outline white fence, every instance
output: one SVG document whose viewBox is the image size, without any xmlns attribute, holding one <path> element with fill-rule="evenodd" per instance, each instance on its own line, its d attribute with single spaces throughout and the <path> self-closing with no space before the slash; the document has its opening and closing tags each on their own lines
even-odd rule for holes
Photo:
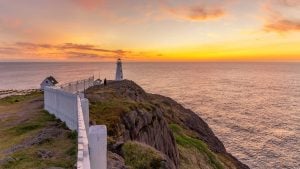
<svg viewBox="0 0 300 169">
<path fill-rule="evenodd" d="M 65 91 L 61 88 L 57 87 L 46 87 L 44 91 L 44 109 L 48 111 L 51 114 L 53 114 L 62 121 L 64 121 L 69 129 L 73 130 L 77 130 L 78 134 L 78 144 L 77 165 L 77 169 L 107 169 L 107 133 L 106 126 L 102 125 L 98 125 L 89 127 L 89 101 L 80 94 L 76 94 Z"/>
<path fill-rule="evenodd" d="M 94 82 L 94 76 L 93 76 L 91 77 L 90 77 L 86 79 L 79 80 L 77 81 L 71 82 L 61 85 L 60 86 L 61 89 L 70 93 L 73 93 L 82 92 L 88 88 L 92 86 L 93 86 Z"/>
</svg>

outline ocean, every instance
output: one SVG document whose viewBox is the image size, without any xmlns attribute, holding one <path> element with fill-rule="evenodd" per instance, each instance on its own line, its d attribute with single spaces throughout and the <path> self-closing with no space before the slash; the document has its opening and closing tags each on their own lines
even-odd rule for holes
<svg viewBox="0 0 300 169">
<path fill-rule="evenodd" d="M 134 81 L 144 88 L 148 92 L 165 95 L 173 98 L 180 103 L 194 111 L 205 120 L 224 144 L 228 151 L 250 167 L 256 169 L 300 169 L 300 63 L 128 63 L 124 62 L 123 67 L 124 78 Z M 93 75 L 97 78 L 102 78 L 113 79 L 115 71 L 115 63 L 0 63 L 0 90 L 11 89 L 25 89 L 38 88 L 40 83 L 46 76 L 53 75 L 60 83 L 64 83 L 80 79 L 86 78 Z"/>
</svg>

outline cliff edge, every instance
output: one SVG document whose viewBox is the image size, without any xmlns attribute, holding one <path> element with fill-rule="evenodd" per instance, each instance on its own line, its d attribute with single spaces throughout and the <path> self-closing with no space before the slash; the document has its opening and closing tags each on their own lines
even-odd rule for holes
<svg viewBox="0 0 300 169">
<path fill-rule="evenodd" d="M 124 168 L 155 168 L 178 169 L 202 168 L 209 169 L 217 169 L 228 168 L 245 169 L 249 168 L 227 152 L 223 144 L 214 134 L 205 121 L 203 121 L 200 117 L 190 110 L 185 108 L 170 98 L 155 94 L 146 93 L 142 88 L 132 81 L 126 80 L 121 81 L 114 81 L 110 82 L 105 86 L 94 86 L 86 91 L 86 96 L 90 102 L 90 123 L 95 124 L 103 124 L 107 125 L 108 131 L 108 168 L 115 169 Z"/>
</svg>

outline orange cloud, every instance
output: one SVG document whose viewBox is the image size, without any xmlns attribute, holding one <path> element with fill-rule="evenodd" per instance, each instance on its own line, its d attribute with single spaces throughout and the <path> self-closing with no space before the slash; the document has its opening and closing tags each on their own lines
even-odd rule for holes
<svg viewBox="0 0 300 169">
<path fill-rule="evenodd" d="M 86 50 L 100 52 L 112 53 L 120 55 L 124 55 L 130 53 L 130 51 L 120 50 L 121 49 L 115 50 L 111 50 L 99 48 L 98 47 L 94 45 L 84 44 L 64 43 L 66 44 L 61 45 L 60 48 L 63 49 L 69 49 Z"/>
<path fill-rule="evenodd" d="M 300 1 L 298 0 L 277 0 L 279 4 L 292 7 L 300 5 Z"/>
<path fill-rule="evenodd" d="M 184 8 L 178 7 L 180 8 L 172 8 L 168 10 L 177 17 L 183 19 L 194 21 L 200 21 L 216 19 L 223 17 L 226 13 L 225 10 L 220 7 L 212 7 L 200 6 L 196 6 L 194 7 Z"/>
<path fill-rule="evenodd" d="M 298 9 L 296 8 L 300 5 L 300 1 L 296 0 L 269 0 L 262 6 L 263 11 L 265 14 L 265 23 L 263 27 L 263 30 L 267 32 L 271 32 L 284 33 L 295 31 L 300 31 L 300 18 L 293 18 L 285 13 L 285 11 L 293 9 Z"/>
<path fill-rule="evenodd" d="M 131 1 L 108 0 L 74 0 L 75 4 L 87 10 L 102 9 L 97 12 L 103 16 L 107 17 L 109 22 L 124 23 L 137 23 L 146 22 L 150 20 L 158 20 L 171 19 L 178 18 L 184 20 L 197 21 L 201 21 L 217 19 L 222 17 L 226 15 L 227 11 L 223 8 L 229 4 L 237 0 L 228 0 L 206 1 L 200 1 L 190 2 L 182 1 L 178 3 L 174 1 L 169 0 L 139 1 L 135 2 L 133 7 Z M 130 11 L 126 11 L 126 8 L 130 8 Z M 126 13 L 124 16 L 124 11 Z"/>
<path fill-rule="evenodd" d="M 163 10 L 172 15 L 173 17 L 178 18 L 183 20 L 196 21 L 203 21 L 219 19 L 225 16 L 229 13 L 229 9 L 227 9 L 228 7 L 233 5 L 235 3 L 239 1 L 235 0 L 225 0 L 203 1 L 178 1 L 166 0 L 162 0 L 161 5 Z"/>
<path fill-rule="evenodd" d="M 36 56 L 40 58 L 55 58 L 59 59 L 61 58 L 75 60 L 93 60 L 110 59 L 114 59 L 118 57 L 126 58 L 130 57 L 131 51 L 124 50 L 118 49 L 114 50 L 101 48 L 95 45 L 85 44 L 66 43 L 62 44 L 46 44 L 38 43 L 22 42 L 18 42 L 13 44 L 0 44 L 0 56 L 10 56 L 12 55 L 25 57 L 28 56 Z"/>
<path fill-rule="evenodd" d="M 46 48 L 51 49 L 49 48 L 54 48 L 55 46 L 48 44 L 40 44 L 25 42 L 17 42 L 15 45 L 24 49 L 33 49 L 33 50 L 41 48 Z"/>
<path fill-rule="evenodd" d="M 5 55 L 16 54 L 20 52 L 15 48 L 11 47 L 10 47 L 0 47 L 0 54 L 7 54 Z"/>
<path fill-rule="evenodd" d="M 66 57 L 69 59 L 74 59 L 85 60 L 89 59 L 87 60 L 96 59 L 106 59 L 115 58 L 117 57 L 113 57 L 105 55 L 96 54 L 84 52 L 76 52 L 72 51 L 74 52 L 68 52 L 66 53 Z"/>
<path fill-rule="evenodd" d="M 270 22 L 266 24 L 265 23 L 264 30 L 268 32 L 269 32 L 273 31 L 281 33 L 285 32 L 294 31 L 300 31 L 300 21 L 283 20 L 275 20 Z"/>
</svg>

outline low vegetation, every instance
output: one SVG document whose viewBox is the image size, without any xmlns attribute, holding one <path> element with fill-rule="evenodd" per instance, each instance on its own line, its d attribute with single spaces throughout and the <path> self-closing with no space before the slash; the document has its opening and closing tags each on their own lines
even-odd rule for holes
<svg viewBox="0 0 300 169">
<path fill-rule="evenodd" d="M 125 164 L 133 169 L 148 169 L 161 168 L 163 158 L 159 152 L 153 148 L 147 145 L 138 142 L 128 141 L 122 146 L 122 150 L 124 155 Z"/>
<path fill-rule="evenodd" d="M 128 113 L 134 109 L 136 109 L 136 108 L 148 110 L 152 108 L 147 103 L 143 103 L 137 102 L 124 98 L 113 98 L 109 99 L 100 101 L 91 101 L 90 104 L 90 118 L 93 124 L 103 124 L 107 126 L 108 131 L 108 135 L 111 137 L 118 137 L 122 135 L 124 133 L 119 133 L 120 131 L 120 127 L 119 125 L 121 124 L 120 120 L 121 114 Z"/>
<path fill-rule="evenodd" d="M 127 102 L 123 100 L 117 99 L 109 99 L 111 100 L 107 100 L 99 102 L 91 102 L 90 107 L 90 118 L 94 124 L 103 124 L 107 126 L 108 131 L 108 135 L 112 137 L 117 137 L 121 135 L 119 127 L 120 123 L 120 116 L 122 113 L 126 113 L 130 111 L 130 107 L 135 105 L 131 102 Z"/>
<path fill-rule="evenodd" d="M 184 129 L 183 129 L 178 125 L 174 124 L 170 124 L 169 126 L 172 130 L 177 144 L 178 145 L 181 159 L 181 168 L 188 168 L 188 166 L 193 166 L 197 165 L 200 167 L 202 166 L 200 165 L 209 166 L 214 169 L 223 169 L 224 167 L 222 163 L 218 158 L 216 154 L 211 151 L 203 141 L 193 138 L 184 133 Z M 195 161 L 194 159 L 190 157 L 194 157 Z"/>
<path fill-rule="evenodd" d="M 37 91 L 27 94 L 23 95 L 14 95 L 10 96 L 0 99 L 0 105 L 4 105 L 13 104 L 24 101 L 25 100 L 34 98 L 41 95 L 41 93 Z"/>
<path fill-rule="evenodd" d="M 235 169 L 239 165 L 243 168 L 247 168 L 224 150 L 222 143 L 218 140 L 206 124 L 200 119 L 190 120 L 197 117 L 194 113 L 184 108 L 176 102 L 169 98 L 162 96 L 147 93 L 132 81 L 125 80 L 118 82 L 112 82 L 105 86 L 99 86 L 91 88 L 86 91 L 86 96 L 90 102 L 90 119 L 92 124 L 106 124 L 108 131 L 108 150 L 119 155 L 121 159 L 115 157 L 108 159 L 112 164 L 121 164 L 130 168 L 135 169 L 162 168 L 177 165 L 179 169 L 189 169 L 193 168 L 212 169 Z M 199 136 L 199 132 L 204 132 L 204 135 Z M 167 145 L 163 140 L 169 139 Z M 202 140 L 209 140 L 208 144 Z M 159 134 L 160 138 L 155 137 Z M 188 128 L 192 126 L 197 128 Z M 189 123 L 195 123 L 194 125 Z M 154 145 L 153 147 L 148 145 Z"/>
<path fill-rule="evenodd" d="M 28 169 L 57 167 L 68 168 L 73 168 L 76 161 L 77 144 L 76 143 L 76 133 L 72 132 L 66 128 L 65 124 L 47 112 L 43 110 L 43 102 L 42 93 L 38 92 L 34 92 L 30 94 L 17 96 L 11 96 L 1 99 L 0 100 L 0 168 L 10 169 Z"/>
</svg>

